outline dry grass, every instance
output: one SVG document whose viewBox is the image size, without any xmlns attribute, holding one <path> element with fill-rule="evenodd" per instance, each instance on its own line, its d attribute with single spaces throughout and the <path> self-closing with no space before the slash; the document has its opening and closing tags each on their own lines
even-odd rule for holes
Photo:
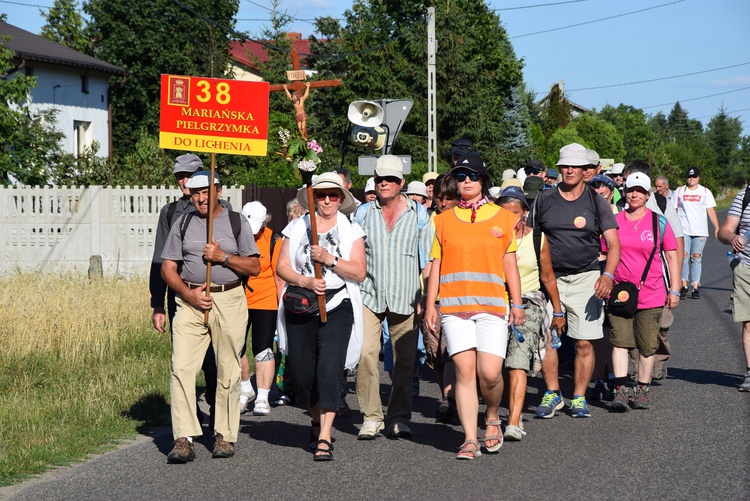
<svg viewBox="0 0 750 501">
<path fill-rule="evenodd" d="M 147 281 L 142 278 L 90 281 L 85 276 L 30 273 L 0 277 L 0 319 L 4 327 L 0 331 L 0 388 L 0 442 L 0 485 L 11 483 L 43 470 L 49 466 L 65 464 L 110 447 L 120 439 L 133 436 L 143 424 L 167 423 L 168 413 L 170 343 L 168 334 L 159 334 L 151 328 Z"/>
</svg>

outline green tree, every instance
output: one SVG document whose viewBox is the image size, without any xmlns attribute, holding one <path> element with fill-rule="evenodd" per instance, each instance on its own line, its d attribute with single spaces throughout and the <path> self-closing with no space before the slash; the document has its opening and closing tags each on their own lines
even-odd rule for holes
<svg viewBox="0 0 750 501">
<path fill-rule="evenodd" d="M 623 157 L 614 157 L 616 162 L 625 162 L 637 159 L 647 160 L 652 157 L 654 149 L 658 141 L 658 135 L 649 124 L 648 117 L 643 110 L 629 105 L 619 104 L 616 108 L 606 104 L 599 113 L 599 117 L 614 126 L 621 137 L 625 151 Z"/>
<path fill-rule="evenodd" d="M 124 83 L 116 79 L 111 80 L 114 149 L 117 154 L 123 155 L 132 150 L 140 137 L 140 131 L 144 127 L 148 134 L 155 136 L 159 128 L 160 78 L 161 73 L 217 77 L 223 77 L 227 71 L 229 34 L 224 28 L 233 28 L 239 0 L 219 0 L 215 1 L 183 0 L 183 4 L 216 24 L 208 21 L 170 0 L 157 0 L 150 2 L 135 0 L 89 0 L 83 7 L 89 16 L 88 35 L 95 43 L 91 55 L 128 70 L 129 75 Z"/>
<path fill-rule="evenodd" d="M 595 113 L 586 113 L 575 118 L 570 125 L 574 127 L 579 135 L 588 147 L 597 151 L 601 158 L 607 158 L 622 159 L 625 155 L 625 150 L 622 137 L 617 130 L 615 126 L 603 120 Z"/>
<path fill-rule="evenodd" d="M 732 184 L 734 180 L 730 179 L 734 165 L 737 160 L 738 148 L 740 142 L 742 130 L 742 125 L 739 119 L 727 116 L 725 109 L 721 107 L 718 114 L 713 117 L 709 122 L 705 134 L 706 140 L 708 145 L 713 151 L 716 156 L 717 172 L 720 176 L 718 180 L 722 185 Z"/>
<path fill-rule="evenodd" d="M 55 0 L 53 6 L 46 12 L 40 9 L 40 13 L 44 18 L 46 22 L 41 31 L 41 36 L 66 46 L 84 53 L 89 53 L 91 49 L 91 40 L 85 35 L 85 23 L 83 18 L 80 13 L 77 0 Z"/>
</svg>

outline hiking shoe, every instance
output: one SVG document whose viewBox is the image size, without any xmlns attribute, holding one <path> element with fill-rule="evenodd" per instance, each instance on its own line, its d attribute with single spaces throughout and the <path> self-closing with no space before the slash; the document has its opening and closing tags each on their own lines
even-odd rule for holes
<svg viewBox="0 0 750 501">
<path fill-rule="evenodd" d="M 664 365 L 654 365 L 652 373 L 652 381 L 659 381 L 665 379 L 667 375 L 667 367 Z"/>
<path fill-rule="evenodd" d="M 193 443 L 189 441 L 186 437 L 181 437 L 174 441 L 173 449 L 169 453 L 167 457 L 169 463 L 183 464 L 194 460 L 195 456 Z"/>
<path fill-rule="evenodd" d="M 410 438 L 413 434 L 411 430 L 406 423 L 402 422 L 395 422 L 390 425 L 387 434 L 390 438 Z"/>
<path fill-rule="evenodd" d="M 633 401 L 632 399 L 631 405 L 633 409 L 649 409 L 650 407 L 649 392 L 648 387 L 639 384 L 635 387 Z"/>
<path fill-rule="evenodd" d="M 523 429 L 523 424 L 522 422 L 517 426 L 508 424 L 503 435 L 504 439 L 511 441 L 521 441 L 526 434 L 526 433 Z"/>
<path fill-rule="evenodd" d="M 582 396 L 574 396 L 570 404 L 570 408 L 573 417 L 591 417 L 591 414 L 587 405 L 586 398 Z"/>
<path fill-rule="evenodd" d="M 560 410 L 564 407 L 564 401 L 559 392 L 547 390 L 544 395 L 541 403 L 536 410 L 536 418 L 551 418 L 555 416 L 555 411 Z"/>
<path fill-rule="evenodd" d="M 700 299 L 700 294 L 699 289 L 695 288 L 697 289 L 693 289 L 691 295 L 691 299 Z"/>
<path fill-rule="evenodd" d="M 745 375 L 744 381 L 738 388 L 739 391 L 744 392 L 750 392 L 750 371 L 747 371 Z"/>
<path fill-rule="evenodd" d="M 358 434 L 358 440 L 372 440 L 376 438 L 384 428 L 384 423 L 381 421 L 365 421 L 362 426 Z"/>
<path fill-rule="evenodd" d="M 604 400 L 606 395 L 606 389 L 604 383 L 598 380 L 593 388 L 589 388 L 587 399 L 593 401 Z"/>
<path fill-rule="evenodd" d="M 259 416 L 267 416 L 270 412 L 270 406 L 268 400 L 256 400 L 253 412 L 254 415 Z"/>
<path fill-rule="evenodd" d="M 234 456 L 235 452 L 233 443 L 228 442 L 223 439 L 223 435 L 219 433 L 215 433 L 215 443 L 212 455 L 213 458 L 228 458 Z"/>
<path fill-rule="evenodd" d="M 688 287 L 684 286 L 680 289 L 680 299 L 686 299 L 687 297 L 688 291 Z"/>
<path fill-rule="evenodd" d="M 614 412 L 625 412 L 629 411 L 629 407 L 630 393 L 628 387 L 624 385 L 621 385 L 616 387 L 614 394 L 614 398 L 610 405 L 610 410 Z"/>
<path fill-rule="evenodd" d="M 247 409 L 249 403 L 255 400 L 256 396 L 255 392 L 251 387 L 250 391 L 245 391 L 247 392 L 241 391 L 240 394 L 240 413 L 244 413 Z"/>
</svg>

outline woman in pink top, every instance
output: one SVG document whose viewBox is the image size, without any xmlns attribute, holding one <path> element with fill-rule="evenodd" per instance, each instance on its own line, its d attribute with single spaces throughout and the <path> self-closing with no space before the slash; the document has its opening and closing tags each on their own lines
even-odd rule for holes
<svg viewBox="0 0 750 501">
<path fill-rule="evenodd" d="M 615 394 L 611 406 L 612 411 L 627 411 L 629 403 L 635 409 L 649 409 L 649 389 L 655 353 L 659 345 L 658 335 L 663 307 L 675 308 L 680 299 L 680 270 L 678 266 L 676 241 L 672 229 L 663 217 L 659 216 L 655 227 L 652 211 L 644 207 L 650 195 L 651 179 L 643 173 L 634 173 L 627 177 L 625 192 L 628 208 L 616 216 L 621 247 L 621 258 L 613 278 L 615 284 L 628 282 L 639 285 L 656 242 L 657 248 L 645 279 L 639 291 L 637 309 L 634 318 L 624 318 L 608 312 L 611 328 L 613 383 Z M 638 348 L 640 355 L 637 370 L 637 382 L 632 397 L 627 386 L 628 353 L 631 348 Z M 668 291 L 665 284 L 660 250 L 666 257 L 671 283 Z"/>
</svg>

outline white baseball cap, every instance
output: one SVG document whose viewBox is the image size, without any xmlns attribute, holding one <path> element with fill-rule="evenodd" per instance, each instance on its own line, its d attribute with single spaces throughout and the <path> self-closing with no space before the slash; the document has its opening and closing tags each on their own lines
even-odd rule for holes
<svg viewBox="0 0 750 501">
<path fill-rule="evenodd" d="M 266 220 L 267 214 L 267 209 L 260 201 L 253 201 L 244 205 L 241 212 L 249 222 L 254 235 L 259 232 Z"/>
<path fill-rule="evenodd" d="M 651 189 L 651 182 L 650 178 L 646 174 L 639 172 L 634 172 L 628 176 L 625 185 L 626 189 L 634 188 L 635 187 L 639 187 L 643 189 L 648 193 Z"/>
</svg>

